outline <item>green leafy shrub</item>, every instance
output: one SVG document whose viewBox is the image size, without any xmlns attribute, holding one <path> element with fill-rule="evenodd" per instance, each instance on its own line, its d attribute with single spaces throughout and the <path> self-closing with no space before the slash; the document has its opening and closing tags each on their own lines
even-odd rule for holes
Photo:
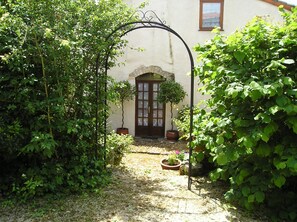
<svg viewBox="0 0 297 222">
<path fill-rule="evenodd" d="M 120 134 L 122 135 L 115 133 L 113 130 L 111 133 L 107 135 L 106 151 L 106 155 L 107 163 L 113 165 L 118 165 L 121 163 L 122 159 L 124 156 L 125 152 L 129 151 L 129 147 L 133 142 L 133 138 L 131 135 L 127 134 L 128 135 Z"/>
<path fill-rule="evenodd" d="M 123 21 L 127 21 L 134 12 L 119 0 L 106 0 L 98 1 L 90 0 L 66 1 L 36 0 L 25 0 L 23 1 L 0 1 L 0 8 L 0 160 L 0 192 L 5 196 L 15 193 L 23 197 L 28 198 L 48 192 L 59 192 L 65 190 L 82 191 L 86 188 L 94 188 L 105 182 L 104 160 L 101 154 L 96 161 L 94 128 L 96 114 L 101 122 L 104 117 L 103 111 L 108 108 L 101 102 L 106 95 L 104 89 L 105 79 L 99 78 L 100 102 L 97 114 L 95 66 L 97 54 L 105 50 L 107 45 L 105 38 L 111 31 Z M 115 65 L 114 59 L 124 45 L 124 42 L 114 38 L 115 44 L 108 67 Z M 98 62 L 100 73 L 105 65 L 105 59 L 100 57 Z M 98 132 L 104 132 L 101 125 Z"/>
<path fill-rule="evenodd" d="M 109 178 L 108 173 L 103 170 L 104 166 L 104 162 L 93 159 L 92 161 L 85 155 L 78 157 L 73 157 L 73 159 L 64 164 L 57 161 L 49 163 L 45 163 L 40 167 L 32 167 L 26 170 L 24 170 L 20 180 L 13 184 L 13 191 L 22 202 L 36 196 L 41 196 L 48 193 L 57 193 L 61 192 L 66 193 L 79 193 L 88 190 L 95 191 L 109 182 Z"/>
<path fill-rule="evenodd" d="M 190 115 L 190 108 L 188 105 L 184 105 L 178 112 L 178 113 L 177 117 L 173 119 L 174 122 L 178 130 L 182 136 L 181 135 L 180 139 L 184 139 L 188 140 L 189 139 L 189 135 Z M 198 114 L 200 110 L 198 107 L 199 106 L 195 106 L 193 111 L 193 115 L 194 115 Z"/>
<path fill-rule="evenodd" d="M 260 205 L 264 205 L 270 208 L 273 216 L 285 220 L 297 220 L 297 206 L 296 201 L 297 195 L 297 109 L 297 68 L 296 64 L 297 52 L 297 8 L 294 8 L 292 14 L 283 12 L 285 23 L 281 26 L 273 25 L 258 17 L 253 20 L 242 30 L 236 32 L 227 38 L 218 33 L 212 40 L 203 46 L 199 45 L 196 48 L 201 65 L 195 69 L 203 85 L 201 91 L 210 95 L 207 108 L 210 112 L 202 110 L 194 117 L 194 146 L 204 144 L 210 161 L 216 164 L 216 170 L 210 174 L 213 180 L 221 179 L 230 181 L 230 189 L 225 195 L 227 199 L 250 209 Z"/>
<path fill-rule="evenodd" d="M 191 158 L 191 162 L 193 165 L 197 165 L 198 163 L 202 162 L 202 161 L 204 158 L 204 152 L 193 152 Z"/>
<path fill-rule="evenodd" d="M 185 153 L 186 152 L 177 150 L 175 151 L 176 157 L 176 158 L 180 160 L 180 161 L 184 161 L 185 159 Z"/>
</svg>

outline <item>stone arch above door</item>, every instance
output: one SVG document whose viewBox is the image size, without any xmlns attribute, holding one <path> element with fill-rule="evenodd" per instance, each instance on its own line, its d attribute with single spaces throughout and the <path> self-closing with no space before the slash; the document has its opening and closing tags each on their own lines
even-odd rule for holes
<svg viewBox="0 0 297 222">
<path fill-rule="evenodd" d="M 165 79 L 170 80 L 174 80 L 175 77 L 174 74 L 163 70 L 158 66 L 147 66 L 149 67 L 144 66 L 140 66 L 140 67 L 136 69 L 131 73 L 129 75 L 130 78 L 135 78 L 141 75 L 148 73 L 153 73 L 158 74 L 164 77 Z"/>
</svg>

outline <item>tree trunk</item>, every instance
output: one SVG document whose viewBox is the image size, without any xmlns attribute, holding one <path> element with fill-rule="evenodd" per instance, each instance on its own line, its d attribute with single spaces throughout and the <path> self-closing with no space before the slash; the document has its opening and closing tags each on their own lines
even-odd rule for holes
<svg viewBox="0 0 297 222">
<path fill-rule="evenodd" d="M 173 130 L 173 105 L 174 104 L 170 103 L 171 111 L 171 130 Z"/>
<path fill-rule="evenodd" d="M 122 124 L 121 128 L 124 128 L 124 102 L 122 99 L 121 103 L 122 113 Z"/>
</svg>

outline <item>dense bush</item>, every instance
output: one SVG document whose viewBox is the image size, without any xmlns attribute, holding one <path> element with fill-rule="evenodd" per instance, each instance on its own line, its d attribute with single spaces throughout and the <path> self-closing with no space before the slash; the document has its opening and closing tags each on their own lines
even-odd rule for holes
<svg viewBox="0 0 297 222">
<path fill-rule="evenodd" d="M 196 48 L 201 65 L 196 68 L 196 72 L 204 86 L 201 90 L 211 96 L 207 103 L 209 112 L 202 110 L 194 119 L 194 146 L 202 144 L 206 145 L 206 151 L 210 156 L 209 161 L 214 162 L 218 168 L 210 174 L 213 180 L 221 179 L 230 181 L 230 189 L 225 195 L 228 200 L 235 202 L 250 209 L 260 205 L 264 205 L 272 210 L 273 217 L 288 220 L 297 220 L 297 206 L 296 202 L 297 194 L 297 91 L 296 83 L 297 78 L 297 7 L 292 14 L 282 11 L 285 21 L 283 25 L 273 25 L 258 17 L 253 20 L 242 30 L 236 32 L 228 37 L 224 37 L 218 33 L 214 38 L 203 46 L 199 44 Z"/>
<path fill-rule="evenodd" d="M 96 56 L 106 48 L 105 36 L 110 33 L 112 29 L 131 17 L 132 11 L 119 0 L 77 0 L 59 0 L 11 0 L 0 2 L 0 150 L 0 191 L 5 195 L 9 195 L 12 191 L 26 198 L 48 192 L 55 192 L 66 188 L 72 191 L 79 191 L 86 188 L 94 188 L 103 183 L 103 158 L 95 159 L 94 146 L 95 142 L 94 131 L 96 113 L 95 72 Z M 124 43 L 118 40 L 111 54 L 112 59 L 119 52 Z M 102 114 L 103 104 L 96 115 Z M 104 96 L 102 89 L 99 95 Z M 112 60 L 109 65 L 114 65 Z M 100 156 L 102 149 L 98 151 Z"/>
<path fill-rule="evenodd" d="M 106 156 L 107 164 L 113 165 L 116 166 L 120 164 L 124 156 L 125 152 L 129 151 L 129 147 L 133 142 L 133 138 L 132 136 L 128 134 L 126 135 L 122 134 L 118 134 L 113 131 L 107 135 L 106 152 Z"/>
</svg>

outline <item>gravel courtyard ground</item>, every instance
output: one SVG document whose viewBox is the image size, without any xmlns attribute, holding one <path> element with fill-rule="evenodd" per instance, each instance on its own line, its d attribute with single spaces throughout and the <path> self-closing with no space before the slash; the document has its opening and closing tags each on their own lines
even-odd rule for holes
<svg viewBox="0 0 297 222">
<path fill-rule="evenodd" d="M 162 170 L 160 164 L 160 160 L 173 150 L 186 148 L 185 142 L 170 143 L 164 140 L 145 140 L 136 140 L 135 144 L 130 148 L 132 152 L 127 154 L 124 158 L 121 166 L 115 168 L 112 178 L 112 183 L 98 194 L 91 194 L 79 196 L 71 196 L 62 200 L 54 200 L 47 209 L 45 202 L 34 203 L 34 207 L 18 207 L 8 210 L 0 209 L 0 221 L 91 221 L 114 222 L 199 222 L 215 221 L 217 222 L 232 221 L 266 221 L 254 215 L 249 215 L 239 210 L 224 203 L 223 196 L 226 186 L 222 183 L 212 183 L 205 177 L 196 178 L 193 183 L 191 192 L 187 188 L 188 180 L 187 176 L 180 176 L 178 171 L 172 171 Z"/>
</svg>

